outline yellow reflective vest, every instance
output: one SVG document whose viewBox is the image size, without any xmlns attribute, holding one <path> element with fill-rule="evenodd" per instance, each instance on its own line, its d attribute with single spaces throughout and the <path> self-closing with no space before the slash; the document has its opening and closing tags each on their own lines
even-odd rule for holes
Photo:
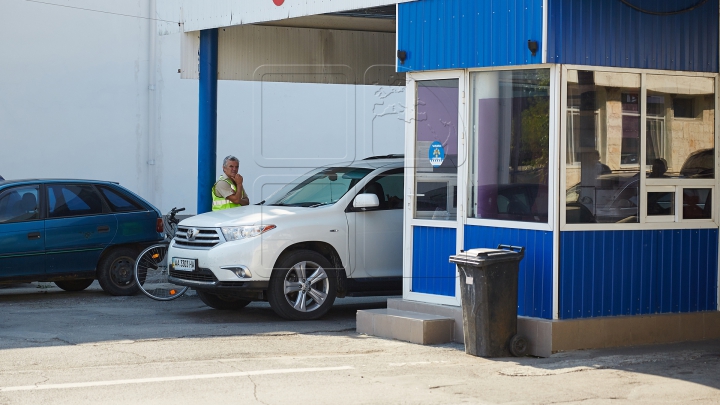
<svg viewBox="0 0 720 405">
<path fill-rule="evenodd" d="M 216 193 L 215 186 L 217 185 L 217 181 L 212 188 L 212 211 L 217 211 L 230 208 L 239 207 L 242 205 L 240 204 L 236 204 L 227 199 L 223 197 L 218 197 Z M 237 188 L 235 184 L 229 179 L 222 176 L 218 181 L 224 181 L 228 183 L 231 187 L 234 192 L 236 192 Z"/>
</svg>

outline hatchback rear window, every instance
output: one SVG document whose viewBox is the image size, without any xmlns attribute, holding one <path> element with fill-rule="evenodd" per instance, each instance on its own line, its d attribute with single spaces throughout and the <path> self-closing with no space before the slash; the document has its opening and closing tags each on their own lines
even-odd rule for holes
<svg viewBox="0 0 720 405">
<path fill-rule="evenodd" d="M 48 201 L 49 205 L 48 210 L 50 218 L 67 217 L 85 215 L 101 214 L 103 211 L 101 199 L 92 186 L 88 185 L 48 185 Z"/>
<path fill-rule="evenodd" d="M 138 203 L 129 197 L 120 192 L 103 186 L 98 186 L 99 189 L 113 212 L 131 212 L 144 210 L 144 208 Z"/>
</svg>

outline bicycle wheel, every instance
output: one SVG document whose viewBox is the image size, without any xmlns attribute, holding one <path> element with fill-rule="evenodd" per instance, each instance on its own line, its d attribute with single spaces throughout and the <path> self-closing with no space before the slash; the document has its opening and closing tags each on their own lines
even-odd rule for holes
<svg viewBox="0 0 720 405">
<path fill-rule="evenodd" d="M 157 244 L 149 247 L 142 251 L 135 263 L 134 272 L 135 280 L 143 293 L 152 299 L 163 301 L 168 301 L 179 297 L 187 291 L 189 287 L 176 285 L 168 282 L 169 271 L 167 253 L 169 244 Z"/>
</svg>

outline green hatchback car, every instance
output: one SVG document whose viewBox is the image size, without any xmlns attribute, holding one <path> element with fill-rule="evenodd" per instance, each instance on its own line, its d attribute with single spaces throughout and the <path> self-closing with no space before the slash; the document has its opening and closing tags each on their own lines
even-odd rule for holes
<svg viewBox="0 0 720 405">
<path fill-rule="evenodd" d="M 106 293 L 114 295 L 133 295 L 139 290 L 133 276 L 134 261 L 144 247 L 163 239 L 163 225 L 161 212 L 151 204 L 118 184 L 104 181 L 43 179 L 0 181 L 0 284 L 36 281 L 51 281 L 63 290 L 78 291 L 86 289 L 96 278 Z"/>
</svg>

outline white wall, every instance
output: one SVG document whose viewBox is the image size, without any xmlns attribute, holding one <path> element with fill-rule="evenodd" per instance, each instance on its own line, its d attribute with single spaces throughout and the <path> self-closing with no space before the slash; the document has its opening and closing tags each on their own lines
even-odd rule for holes
<svg viewBox="0 0 720 405">
<path fill-rule="evenodd" d="M 90 178 L 116 181 L 148 199 L 164 212 L 175 206 L 185 206 L 189 214 L 196 211 L 198 82 L 180 79 L 177 70 L 180 64 L 180 34 L 156 35 L 155 21 L 16 0 L 0 0 L 0 46 L 5 56 L 0 61 L 0 174 L 8 179 L 38 177 Z M 220 81 L 218 95 L 218 176 L 222 158 L 229 153 L 238 156 L 252 202 L 257 202 L 284 183 L 320 163 L 363 158 L 374 154 L 403 153 L 404 88 L 365 86 L 288 84 Z M 68 0 L 58 4 L 142 17 L 151 15 L 151 0 L 120 2 L 109 0 Z M 163 32 L 173 25 L 161 23 Z"/>
</svg>

